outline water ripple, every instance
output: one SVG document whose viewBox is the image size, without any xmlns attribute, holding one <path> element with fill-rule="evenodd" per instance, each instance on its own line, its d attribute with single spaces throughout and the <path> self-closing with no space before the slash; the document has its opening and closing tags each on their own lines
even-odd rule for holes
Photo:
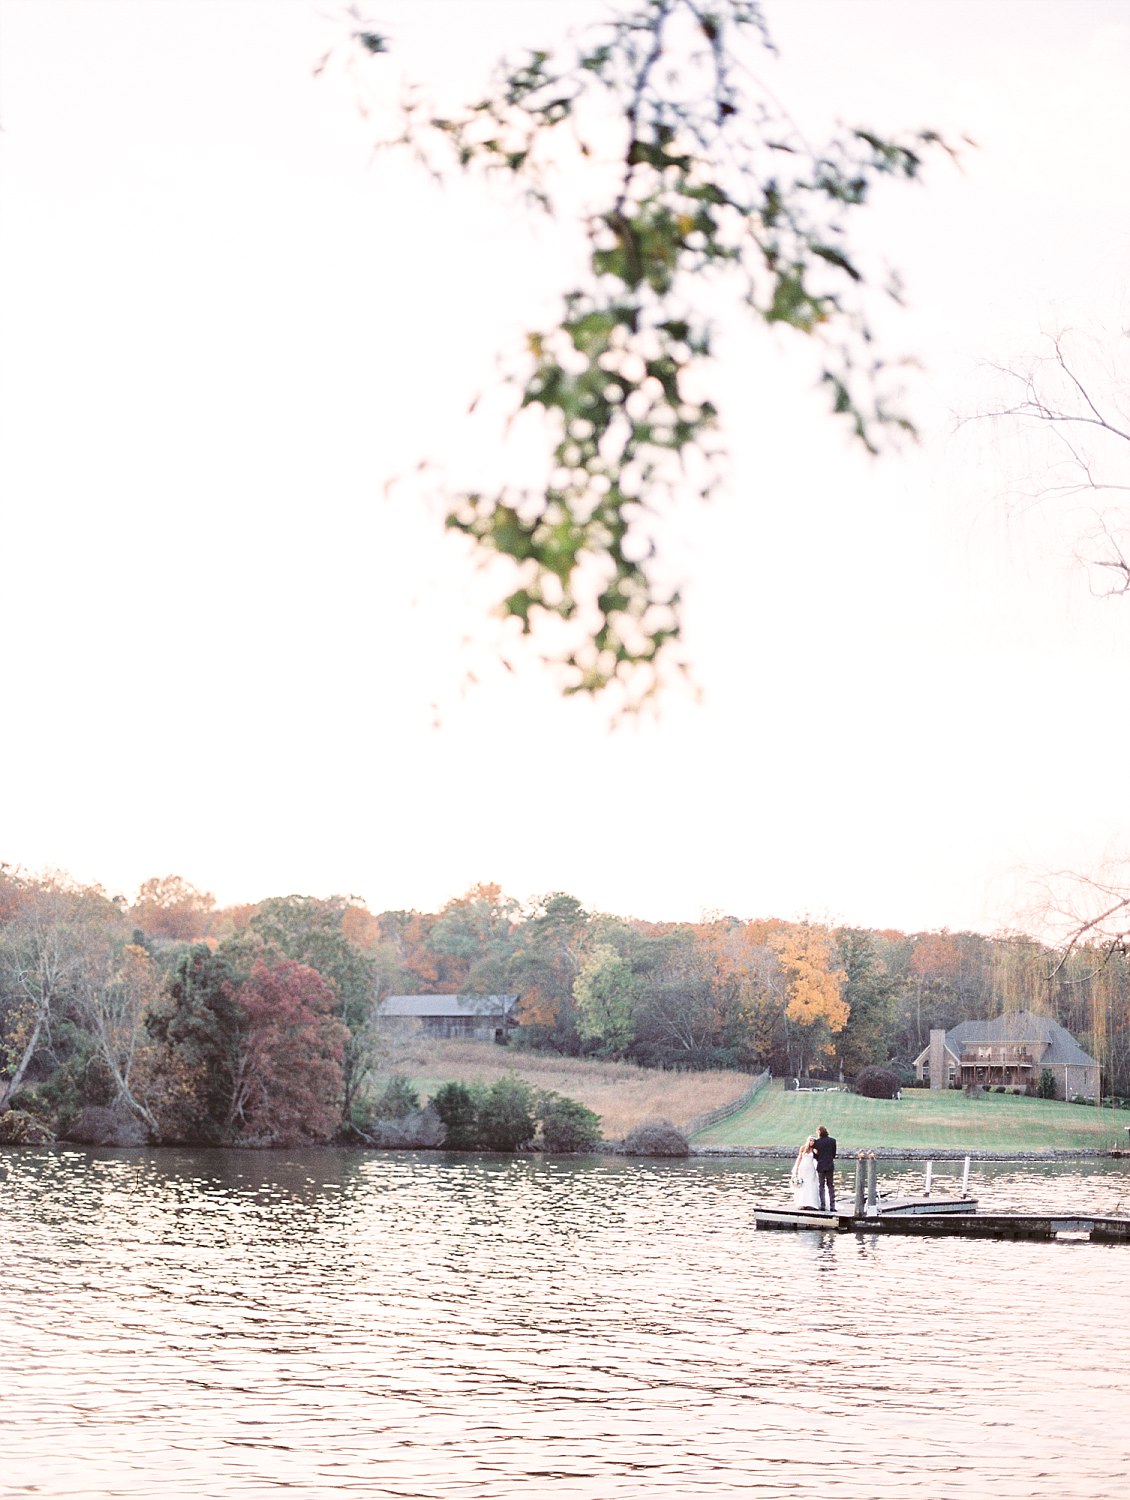
<svg viewBox="0 0 1130 1500">
<path fill-rule="evenodd" d="M 1130 1456 L 1124 1413 L 1130 1249 L 1077 1243 L 1031 1244 L 755 1232 L 750 1204 L 784 1190 L 780 1164 L 719 1161 L 657 1164 L 315 1153 L 18 1151 L 0 1154 L 3 1231 L 2 1494 L 89 1500 L 298 1495 L 497 1500 L 538 1493 L 591 1500 L 756 1496 L 877 1500 L 882 1497 L 1076 1496 L 1099 1500 L 1121 1494 Z M 976 1169 L 972 1189 L 994 1208 L 1112 1212 L 1129 1191 L 1125 1164 L 1059 1164 L 1034 1171 L 1000 1163 Z M 917 1171 L 887 1173 L 892 1190 L 917 1184 Z"/>
</svg>

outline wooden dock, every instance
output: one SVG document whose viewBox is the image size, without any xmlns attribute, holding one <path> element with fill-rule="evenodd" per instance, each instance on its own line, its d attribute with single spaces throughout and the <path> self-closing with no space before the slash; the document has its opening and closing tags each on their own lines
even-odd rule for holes
<svg viewBox="0 0 1130 1500">
<path fill-rule="evenodd" d="M 1052 1240 L 1062 1235 L 1082 1236 L 1099 1243 L 1130 1243 L 1130 1217 L 1070 1214 L 979 1213 L 973 1200 L 964 1200 L 958 1210 L 948 1205 L 944 1211 L 925 1211 L 917 1206 L 904 1213 L 893 1205 L 874 1214 L 858 1216 L 851 1212 L 756 1207 L 753 1220 L 758 1229 L 816 1230 L 863 1233 Z"/>
<path fill-rule="evenodd" d="M 887 1198 L 878 1194 L 875 1155 L 861 1153 L 856 1168 L 855 1191 L 851 1207 L 832 1210 L 789 1207 L 759 1206 L 754 1209 L 755 1228 L 865 1233 L 1053 1240 L 1064 1234 L 1105 1243 L 1130 1243 L 1130 1217 L 1068 1213 L 1046 1214 L 1012 1213 L 979 1213 L 977 1201 L 966 1196 L 970 1160 L 966 1157 L 961 1197 L 940 1197 L 931 1195 L 932 1163 L 927 1163 L 923 1195 L 917 1197 Z"/>
<path fill-rule="evenodd" d="M 935 1218 L 976 1213 L 977 1201 L 972 1199 L 923 1198 L 883 1199 L 865 1209 L 847 1208 L 828 1210 L 787 1207 L 759 1206 L 754 1209 L 755 1226 L 759 1228 L 824 1229 L 839 1231 L 873 1226 L 878 1219 L 885 1217 Z"/>
<path fill-rule="evenodd" d="M 1061 1214 L 984 1214 L 973 1212 L 960 1214 L 909 1216 L 881 1215 L 867 1225 L 867 1232 L 961 1236 L 1014 1240 L 1021 1239 L 1053 1240 L 1062 1235 L 1079 1236 L 1096 1242 L 1115 1243 L 1130 1243 L 1130 1218 Z"/>
</svg>

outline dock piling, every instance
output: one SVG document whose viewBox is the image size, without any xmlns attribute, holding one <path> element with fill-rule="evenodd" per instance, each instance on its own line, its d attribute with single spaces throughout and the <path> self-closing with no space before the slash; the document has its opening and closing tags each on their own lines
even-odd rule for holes
<svg viewBox="0 0 1130 1500">
<path fill-rule="evenodd" d="M 964 1199 L 968 1197 L 968 1185 L 970 1173 L 970 1166 L 971 1158 L 967 1155 L 964 1160 L 964 1164 L 961 1188 L 961 1197 Z"/>
<path fill-rule="evenodd" d="M 929 1197 L 931 1193 L 933 1170 L 933 1160 L 928 1160 L 925 1165 L 924 1178 L 924 1196 Z"/>
<path fill-rule="evenodd" d="M 865 1181 L 866 1173 L 865 1154 L 861 1151 L 857 1156 L 855 1171 L 854 1213 L 856 1218 L 863 1217 L 865 1194 Z"/>
<path fill-rule="evenodd" d="M 866 1209 L 867 1215 L 872 1216 L 876 1215 L 878 1211 L 877 1204 L 877 1160 L 874 1152 L 869 1152 L 867 1160 L 867 1205 Z"/>
</svg>

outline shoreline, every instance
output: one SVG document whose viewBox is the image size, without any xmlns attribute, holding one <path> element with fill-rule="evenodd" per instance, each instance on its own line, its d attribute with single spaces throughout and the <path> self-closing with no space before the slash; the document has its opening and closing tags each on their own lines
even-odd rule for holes
<svg viewBox="0 0 1130 1500">
<path fill-rule="evenodd" d="M 843 1152 L 837 1158 L 837 1167 L 844 1169 L 861 1155 L 872 1155 L 881 1160 L 902 1159 L 916 1161 L 963 1160 L 967 1157 L 975 1161 L 1013 1161 L 1034 1162 L 1079 1159 L 1117 1159 L 1127 1157 L 1130 1153 L 1120 1148 L 1047 1148 L 1031 1151 L 948 1148 L 874 1147 Z M 793 1160 L 797 1152 L 783 1148 L 691 1146 L 690 1157 Z"/>
<path fill-rule="evenodd" d="M 594 1151 L 549 1153 L 538 1149 L 505 1153 L 449 1151 L 444 1148 L 403 1145 L 376 1146 L 356 1143 L 308 1141 L 269 1145 L 223 1145 L 183 1142 L 118 1144 L 58 1138 L 48 1142 L 1 1143 L 0 1152 L 64 1149 L 77 1150 L 108 1150 L 117 1152 L 188 1151 L 252 1152 L 258 1154 L 304 1150 L 328 1152 L 410 1153 L 428 1156 L 489 1156 L 504 1155 L 516 1160 L 524 1158 L 567 1159 L 614 1156 L 649 1162 L 700 1160 L 792 1161 L 797 1153 L 786 1147 L 690 1146 L 687 1155 L 667 1156 L 624 1152 L 619 1142 L 605 1142 Z M 861 1155 L 887 1161 L 970 1161 L 1038 1163 L 1075 1160 L 1130 1159 L 1130 1148 L 1047 1148 L 1029 1151 L 935 1147 L 872 1147 L 845 1151 L 837 1157 L 837 1170 L 847 1171 Z"/>
</svg>

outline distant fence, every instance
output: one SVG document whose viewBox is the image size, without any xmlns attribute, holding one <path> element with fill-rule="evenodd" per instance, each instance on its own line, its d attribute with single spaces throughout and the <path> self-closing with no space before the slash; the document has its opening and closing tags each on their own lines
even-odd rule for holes
<svg viewBox="0 0 1130 1500">
<path fill-rule="evenodd" d="M 711 1111 L 696 1115 L 682 1126 L 683 1133 L 689 1137 L 736 1114 L 750 1103 L 753 1099 L 770 1081 L 770 1071 L 766 1069 L 752 1081 L 751 1085 L 736 1099 Z"/>
</svg>

